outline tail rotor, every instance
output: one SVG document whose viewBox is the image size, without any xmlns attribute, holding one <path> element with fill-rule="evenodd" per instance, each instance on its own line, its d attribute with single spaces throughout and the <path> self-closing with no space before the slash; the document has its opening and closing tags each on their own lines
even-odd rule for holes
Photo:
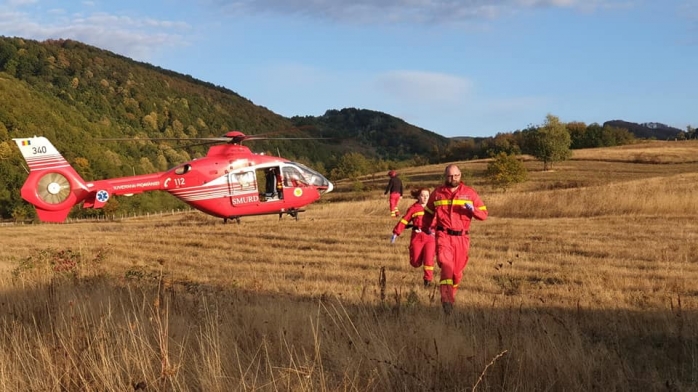
<svg viewBox="0 0 698 392">
<path fill-rule="evenodd" d="M 71 191 L 70 183 L 66 177 L 60 173 L 55 172 L 49 173 L 42 176 L 37 183 L 37 194 L 40 199 L 49 204 L 59 204 L 67 200 L 70 195 Z"/>
<path fill-rule="evenodd" d="M 45 137 L 34 137 L 32 138 L 19 138 L 13 139 L 19 148 L 29 168 L 29 175 L 21 190 L 22 198 L 34 206 L 40 220 L 46 222 L 64 222 L 73 206 L 83 201 L 90 193 L 88 186 L 75 170 Z"/>
</svg>

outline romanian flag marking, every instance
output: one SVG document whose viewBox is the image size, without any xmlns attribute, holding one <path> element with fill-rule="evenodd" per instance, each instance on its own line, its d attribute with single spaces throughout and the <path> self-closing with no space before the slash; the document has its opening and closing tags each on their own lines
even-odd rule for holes
<svg viewBox="0 0 698 392">
<path fill-rule="evenodd" d="M 22 142 L 22 146 L 27 146 L 31 144 L 30 140 L 23 140 Z"/>
</svg>

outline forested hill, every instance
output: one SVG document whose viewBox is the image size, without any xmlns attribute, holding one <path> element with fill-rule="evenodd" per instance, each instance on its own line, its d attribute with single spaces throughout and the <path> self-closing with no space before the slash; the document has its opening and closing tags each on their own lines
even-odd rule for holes
<svg viewBox="0 0 698 392">
<path fill-rule="evenodd" d="M 280 137 L 320 136 L 324 139 L 296 141 L 256 141 L 250 147 L 256 151 L 264 151 L 302 162 L 329 173 L 346 152 L 357 151 L 372 159 L 390 161 L 404 160 L 447 145 L 447 139 L 380 112 L 354 109 L 332 110 L 319 117 L 285 118 L 243 97 L 232 90 L 126 57 L 72 40 L 50 40 L 41 42 L 19 38 L 0 37 L 0 186 L 0 218 L 6 218 L 19 202 L 19 189 L 26 176 L 19 152 L 12 143 L 11 138 L 39 135 L 47 136 L 86 179 L 97 179 L 165 170 L 187 160 L 205 154 L 205 147 L 182 149 L 175 144 L 162 142 L 106 143 L 95 140 L 101 138 L 179 138 L 219 136 L 232 129 L 249 134 L 273 133 Z M 148 196 L 139 200 L 147 203 Z"/>
<path fill-rule="evenodd" d="M 248 134 L 275 133 L 280 136 L 320 136 L 325 139 L 315 142 L 290 143 L 270 142 L 255 147 L 281 153 L 289 158 L 321 163 L 329 168 L 343 153 L 354 150 L 372 158 L 391 160 L 409 159 L 415 154 L 425 154 L 433 145 L 442 148 L 449 142 L 444 137 L 411 125 L 395 117 L 375 111 L 354 109 L 332 110 L 319 117 L 286 118 L 252 102 L 229 89 L 131 59 L 75 41 L 65 40 L 34 41 L 17 38 L 0 38 L 0 70 L 8 90 L 14 80 L 22 81 L 22 88 L 15 86 L 6 95 L 17 94 L 24 89 L 24 97 L 16 100 L 4 99 L 0 107 L 0 122 L 8 134 L 0 134 L 3 139 L 36 134 L 49 136 L 61 151 L 77 155 L 84 155 L 93 138 L 118 137 L 197 137 L 218 136 L 234 128 Z M 180 163 L 178 157 L 163 155 L 164 160 L 147 151 L 132 158 L 166 161 L 170 165 Z M 117 154 L 128 160 L 134 150 L 115 147 Z M 54 115 L 48 117 L 31 114 L 44 111 Z M 61 117 L 50 121 L 50 117 Z"/>
<path fill-rule="evenodd" d="M 347 108 L 340 110 L 328 110 L 324 115 L 317 117 L 310 116 L 300 117 L 295 117 L 291 119 L 295 126 L 309 130 L 312 134 L 329 138 L 329 143 L 340 143 L 367 156 L 395 159 L 407 159 L 415 155 L 429 155 L 436 149 L 444 149 L 449 143 L 449 139 L 430 131 L 411 125 L 400 119 L 384 113 L 362 109 Z"/>
<path fill-rule="evenodd" d="M 660 123 L 655 122 L 638 124 L 638 123 L 631 122 L 620 120 L 612 120 L 604 123 L 604 126 L 608 125 L 612 127 L 625 129 L 632 133 L 635 137 L 645 139 L 670 140 L 675 138 L 683 132 L 683 130 Z"/>
</svg>

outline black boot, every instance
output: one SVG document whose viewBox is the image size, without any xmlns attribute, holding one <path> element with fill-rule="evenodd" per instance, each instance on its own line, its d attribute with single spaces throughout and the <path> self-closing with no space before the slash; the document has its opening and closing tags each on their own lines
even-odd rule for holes
<svg viewBox="0 0 698 392">
<path fill-rule="evenodd" d="M 453 303 L 443 302 L 442 305 L 445 315 L 447 315 L 447 316 L 451 314 L 453 310 Z"/>
</svg>

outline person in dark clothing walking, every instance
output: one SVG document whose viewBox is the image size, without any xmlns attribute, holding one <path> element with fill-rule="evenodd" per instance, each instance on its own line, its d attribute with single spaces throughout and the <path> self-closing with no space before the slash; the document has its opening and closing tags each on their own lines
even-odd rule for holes
<svg viewBox="0 0 698 392">
<path fill-rule="evenodd" d="M 389 205 L 390 213 L 391 217 L 400 217 L 398 205 L 399 200 L 403 197 L 403 186 L 402 182 L 397 175 L 397 173 L 395 170 L 391 170 L 387 173 L 390 179 L 386 188 L 384 194 L 385 195 L 389 194 Z"/>
<path fill-rule="evenodd" d="M 273 168 L 268 168 L 265 173 L 265 196 L 268 200 L 275 196 L 276 186 L 276 176 Z"/>
</svg>

